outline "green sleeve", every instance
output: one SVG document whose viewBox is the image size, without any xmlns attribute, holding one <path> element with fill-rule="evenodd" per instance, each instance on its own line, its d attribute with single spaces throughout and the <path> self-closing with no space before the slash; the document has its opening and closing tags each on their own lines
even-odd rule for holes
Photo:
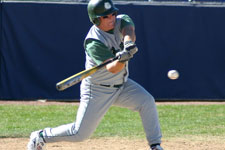
<svg viewBox="0 0 225 150">
<path fill-rule="evenodd" d="M 85 49 L 89 56 L 94 60 L 97 65 L 101 64 L 101 63 L 110 58 L 113 58 L 114 56 L 112 52 L 101 42 L 97 40 L 93 39 L 87 39 L 87 42 L 86 40 L 84 47 L 85 45 Z"/>
<path fill-rule="evenodd" d="M 121 24 L 120 28 L 121 30 L 126 26 L 128 25 L 135 26 L 131 18 L 127 15 L 123 15 L 121 20 Z"/>
</svg>

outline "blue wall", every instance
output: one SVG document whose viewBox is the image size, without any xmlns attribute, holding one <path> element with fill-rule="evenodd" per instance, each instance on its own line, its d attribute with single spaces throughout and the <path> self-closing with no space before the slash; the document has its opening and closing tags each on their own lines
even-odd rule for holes
<svg viewBox="0 0 225 150">
<path fill-rule="evenodd" d="M 225 11 L 224 7 L 186 6 L 164 6 L 158 5 L 131 3 L 126 4 L 120 3 L 116 5 L 120 10 L 119 13 L 125 13 L 130 15 L 136 24 L 137 44 L 139 48 L 139 52 L 130 63 L 130 77 L 145 87 L 157 100 L 166 99 L 180 99 L 184 100 L 188 99 L 192 100 L 201 99 L 212 99 L 216 100 L 225 98 L 225 63 L 224 59 L 225 53 Z M 79 99 L 79 84 L 72 87 L 62 92 L 57 91 L 55 87 L 56 83 L 61 80 L 83 70 L 85 60 L 84 56 L 83 41 L 91 25 L 86 10 L 86 4 L 52 4 L 30 3 L 2 3 L 0 62 L 0 99 Z M 167 72 L 171 69 L 177 69 L 180 73 L 180 79 L 172 81 L 167 78 Z"/>
</svg>

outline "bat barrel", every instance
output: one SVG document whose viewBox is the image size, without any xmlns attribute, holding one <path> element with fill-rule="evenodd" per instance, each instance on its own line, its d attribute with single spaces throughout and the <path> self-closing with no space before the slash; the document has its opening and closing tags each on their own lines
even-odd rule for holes
<svg viewBox="0 0 225 150">
<path fill-rule="evenodd" d="M 57 83 L 56 85 L 56 89 L 59 91 L 62 91 L 66 88 L 61 84 Z"/>
<path fill-rule="evenodd" d="M 62 91 L 78 83 L 82 80 L 82 76 L 80 75 L 74 77 L 70 77 L 62 81 L 57 83 L 56 85 L 56 89 L 60 91 Z"/>
</svg>

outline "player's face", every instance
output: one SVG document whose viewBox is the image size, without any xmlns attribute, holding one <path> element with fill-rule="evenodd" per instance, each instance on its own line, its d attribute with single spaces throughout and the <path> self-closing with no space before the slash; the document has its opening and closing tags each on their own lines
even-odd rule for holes
<svg viewBox="0 0 225 150">
<path fill-rule="evenodd" d="M 116 19 L 116 12 L 113 13 L 105 16 L 100 17 L 100 25 L 98 26 L 101 30 L 106 31 L 108 31 L 114 28 Z"/>
</svg>

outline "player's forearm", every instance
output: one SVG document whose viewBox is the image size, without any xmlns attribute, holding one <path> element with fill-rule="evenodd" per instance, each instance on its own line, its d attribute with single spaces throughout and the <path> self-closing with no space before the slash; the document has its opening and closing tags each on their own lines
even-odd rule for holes
<svg viewBox="0 0 225 150">
<path fill-rule="evenodd" d="M 127 26 L 122 29 L 122 33 L 124 38 L 124 42 L 127 41 L 131 41 L 135 42 L 136 41 L 136 37 L 135 30 L 134 26 Z"/>
<path fill-rule="evenodd" d="M 107 65 L 106 64 L 106 68 L 109 72 L 113 73 L 117 73 L 121 71 L 125 66 L 125 63 L 124 62 L 120 62 L 117 60 L 113 62 Z"/>
<path fill-rule="evenodd" d="M 134 26 L 126 26 L 122 29 L 122 33 L 124 38 L 124 42 L 127 41 L 131 41 L 135 42 L 136 40 L 135 30 Z M 113 73 L 117 73 L 121 71 L 125 66 L 125 62 L 121 62 L 117 60 L 118 61 L 115 61 L 107 65 L 106 64 L 106 68 L 109 72 Z"/>
</svg>

